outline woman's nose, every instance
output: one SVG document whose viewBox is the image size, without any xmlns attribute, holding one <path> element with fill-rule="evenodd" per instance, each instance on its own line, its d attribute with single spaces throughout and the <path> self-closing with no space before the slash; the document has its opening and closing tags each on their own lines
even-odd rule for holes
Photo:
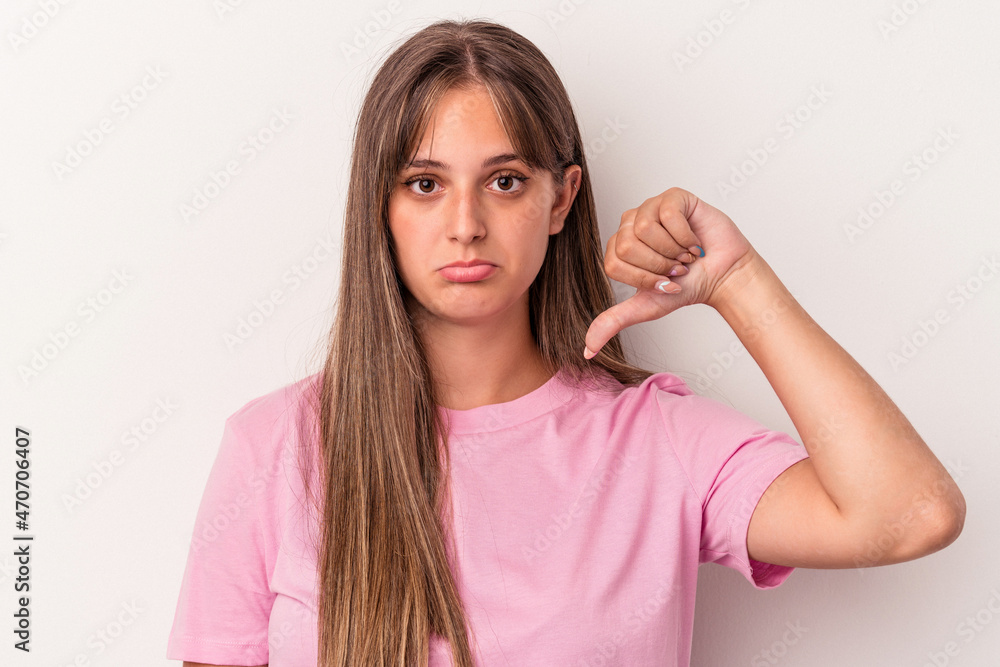
<svg viewBox="0 0 1000 667">
<path fill-rule="evenodd" d="M 486 232 L 483 205 L 476 192 L 460 188 L 455 190 L 451 204 L 448 209 L 447 231 L 450 238 L 454 238 L 464 243 L 470 242 L 476 238 L 484 236 Z"/>
</svg>

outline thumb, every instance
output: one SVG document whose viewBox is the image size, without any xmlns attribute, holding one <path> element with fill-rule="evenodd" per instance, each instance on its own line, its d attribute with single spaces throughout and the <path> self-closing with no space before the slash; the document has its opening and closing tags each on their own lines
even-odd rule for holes
<svg viewBox="0 0 1000 667">
<path fill-rule="evenodd" d="M 596 355 L 605 344 L 618 333 L 628 327 L 638 323 L 655 320 L 682 306 L 683 302 L 675 294 L 665 294 L 659 291 L 640 288 L 633 296 L 600 313 L 592 322 L 585 337 L 585 347 L 584 356 L 589 359 Z"/>
</svg>

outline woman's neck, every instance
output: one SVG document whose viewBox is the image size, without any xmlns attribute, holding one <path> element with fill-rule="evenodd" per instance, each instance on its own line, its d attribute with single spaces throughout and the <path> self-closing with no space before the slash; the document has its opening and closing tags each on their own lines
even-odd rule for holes
<svg viewBox="0 0 1000 667">
<path fill-rule="evenodd" d="M 421 327 L 421 336 L 433 377 L 438 404 L 446 408 L 462 410 L 514 400 L 538 388 L 551 378 L 556 369 L 543 358 L 531 333 L 526 311 L 522 317 L 513 316 L 504 321 L 492 321 L 474 324 L 457 324 L 438 321 Z"/>
</svg>

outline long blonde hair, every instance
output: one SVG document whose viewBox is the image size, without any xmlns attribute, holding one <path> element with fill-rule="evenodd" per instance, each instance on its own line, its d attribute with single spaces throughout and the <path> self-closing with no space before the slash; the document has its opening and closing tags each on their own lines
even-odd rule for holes
<svg viewBox="0 0 1000 667">
<path fill-rule="evenodd" d="M 530 329 L 545 362 L 565 371 L 572 381 L 594 380 L 601 387 L 609 375 L 623 385 L 640 383 L 652 373 L 628 363 L 617 335 L 591 361 L 582 357 L 585 335 L 594 317 L 614 304 L 614 296 L 603 266 L 603 252 L 583 144 L 569 97 L 552 65 L 535 45 L 511 29 L 486 20 L 438 21 L 408 38 L 380 66 L 363 101 L 356 128 L 346 209 L 341 279 L 335 317 L 315 398 L 318 421 L 306 467 L 306 488 L 320 522 L 317 545 L 319 666 L 427 665 L 430 634 L 440 635 L 450 643 L 455 666 L 474 666 L 465 614 L 445 548 L 449 516 L 447 424 L 441 422 L 425 352 L 404 301 L 406 290 L 397 272 L 388 220 L 388 200 L 401 167 L 413 157 L 438 100 L 454 86 L 484 85 L 516 152 L 532 168 L 548 169 L 561 186 L 565 167 L 575 164 L 582 168 L 582 181 L 562 231 L 550 237 L 546 257 L 529 291 Z M 319 488 L 309 488 L 308 461 L 318 464 Z"/>
</svg>

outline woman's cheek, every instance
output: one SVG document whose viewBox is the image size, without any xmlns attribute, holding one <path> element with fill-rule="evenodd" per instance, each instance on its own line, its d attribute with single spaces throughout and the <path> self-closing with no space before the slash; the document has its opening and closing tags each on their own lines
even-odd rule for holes
<svg viewBox="0 0 1000 667">
<path fill-rule="evenodd" d="M 533 224 L 537 221 L 545 221 L 547 209 L 545 199 L 537 194 L 532 193 L 525 205 L 524 217 L 525 221 L 529 221 Z"/>
</svg>

